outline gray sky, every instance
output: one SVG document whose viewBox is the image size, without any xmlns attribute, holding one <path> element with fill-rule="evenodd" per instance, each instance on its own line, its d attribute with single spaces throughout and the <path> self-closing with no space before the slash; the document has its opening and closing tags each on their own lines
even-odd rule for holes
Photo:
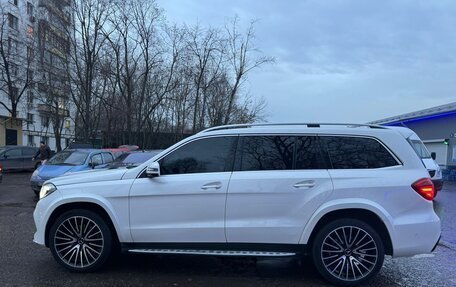
<svg viewBox="0 0 456 287">
<path fill-rule="evenodd" d="M 450 0 L 428 1 L 368 0 L 284 0 L 280 1 L 266 0 L 158 0 L 158 4 L 165 9 L 167 19 L 172 22 L 192 24 L 198 22 L 206 26 L 222 27 L 227 19 L 237 14 L 246 27 L 251 19 L 259 20 L 256 24 L 256 44 L 264 54 L 276 58 L 277 63 L 252 72 L 246 87 L 252 95 L 263 96 L 268 102 L 267 114 L 269 122 L 311 122 L 316 121 L 365 122 L 456 101 L 456 1 Z"/>
</svg>

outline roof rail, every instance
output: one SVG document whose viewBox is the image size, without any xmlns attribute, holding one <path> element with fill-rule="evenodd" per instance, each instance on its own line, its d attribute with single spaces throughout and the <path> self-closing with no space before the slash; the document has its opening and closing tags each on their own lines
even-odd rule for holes
<svg viewBox="0 0 456 287">
<path fill-rule="evenodd" d="M 318 128 L 322 126 L 343 126 L 352 128 L 361 127 L 366 127 L 380 129 L 387 129 L 386 127 L 378 125 L 372 124 L 363 124 L 341 123 L 260 123 L 256 124 L 236 124 L 219 126 L 206 129 L 199 133 L 203 133 L 213 131 L 230 129 L 241 128 L 261 127 L 266 126 L 305 126 L 309 128 Z"/>
</svg>

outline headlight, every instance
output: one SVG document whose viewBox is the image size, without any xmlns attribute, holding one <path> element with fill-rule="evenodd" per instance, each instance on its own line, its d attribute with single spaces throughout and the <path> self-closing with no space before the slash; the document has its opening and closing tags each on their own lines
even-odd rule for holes
<svg viewBox="0 0 456 287">
<path fill-rule="evenodd" d="M 37 168 L 32 174 L 32 178 L 33 177 L 39 176 L 38 175 L 39 172 Z"/>
<path fill-rule="evenodd" d="M 57 190 L 56 186 L 51 183 L 48 183 L 42 186 L 40 191 L 39 198 L 41 199 L 47 196 L 56 190 Z"/>
</svg>

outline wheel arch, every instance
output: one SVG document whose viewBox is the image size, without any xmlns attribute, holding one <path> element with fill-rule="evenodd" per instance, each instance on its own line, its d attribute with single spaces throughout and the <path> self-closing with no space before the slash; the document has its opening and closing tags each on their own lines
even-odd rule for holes
<svg viewBox="0 0 456 287">
<path fill-rule="evenodd" d="M 66 203 L 59 206 L 53 210 L 47 221 L 45 231 L 45 246 L 49 248 L 49 233 L 52 225 L 59 216 L 68 211 L 76 209 L 81 209 L 88 210 L 94 212 L 103 218 L 107 224 L 111 232 L 115 242 L 117 244 L 120 242 L 118 232 L 109 213 L 100 205 L 96 203 L 92 202 L 69 202 L 71 203 Z"/>
<path fill-rule="evenodd" d="M 304 231 L 304 232 L 301 238 L 301 242 L 306 242 L 306 245 L 310 247 L 313 243 L 313 241 L 318 232 L 322 228 L 331 221 L 342 218 L 350 218 L 360 220 L 368 224 L 377 231 L 382 240 L 384 247 L 386 255 L 393 255 L 393 245 L 390 231 L 383 218 L 373 211 L 362 207 L 351 207 L 349 208 L 344 208 L 334 209 L 327 212 L 321 215 L 318 220 L 315 220 L 311 230 Z"/>
</svg>

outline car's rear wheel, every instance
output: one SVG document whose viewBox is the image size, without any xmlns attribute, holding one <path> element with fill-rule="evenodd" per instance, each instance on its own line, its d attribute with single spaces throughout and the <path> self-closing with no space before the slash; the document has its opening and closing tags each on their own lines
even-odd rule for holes
<svg viewBox="0 0 456 287">
<path fill-rule="evenodd" d="M 112 245 L 112 235 L 110 230 L 104 219 L 92 211 L 79 209 L 66 212 L 59 217 L 51 227 L 49 235 L 49 246 L 54 257 L 60 264 L 70 270 L 80 272 L 89 272 L 97 270 L 105 264 L 111 253 Z"/>
<path fill-rule="evenodd" d="M 320 273 L 325 279 L 334 284 L 346 286 L 351 285 L 356 285 L 369 279 L 379 271 L 384 261 L 384 249 L 382 241 L 377 232 L 369 225 L 362 221 L 355 219 L 340 219 L 329 223 L 320 230 L 316 236 L 313 245 L 313 259 L 316 267 Z"/>
</svg>

